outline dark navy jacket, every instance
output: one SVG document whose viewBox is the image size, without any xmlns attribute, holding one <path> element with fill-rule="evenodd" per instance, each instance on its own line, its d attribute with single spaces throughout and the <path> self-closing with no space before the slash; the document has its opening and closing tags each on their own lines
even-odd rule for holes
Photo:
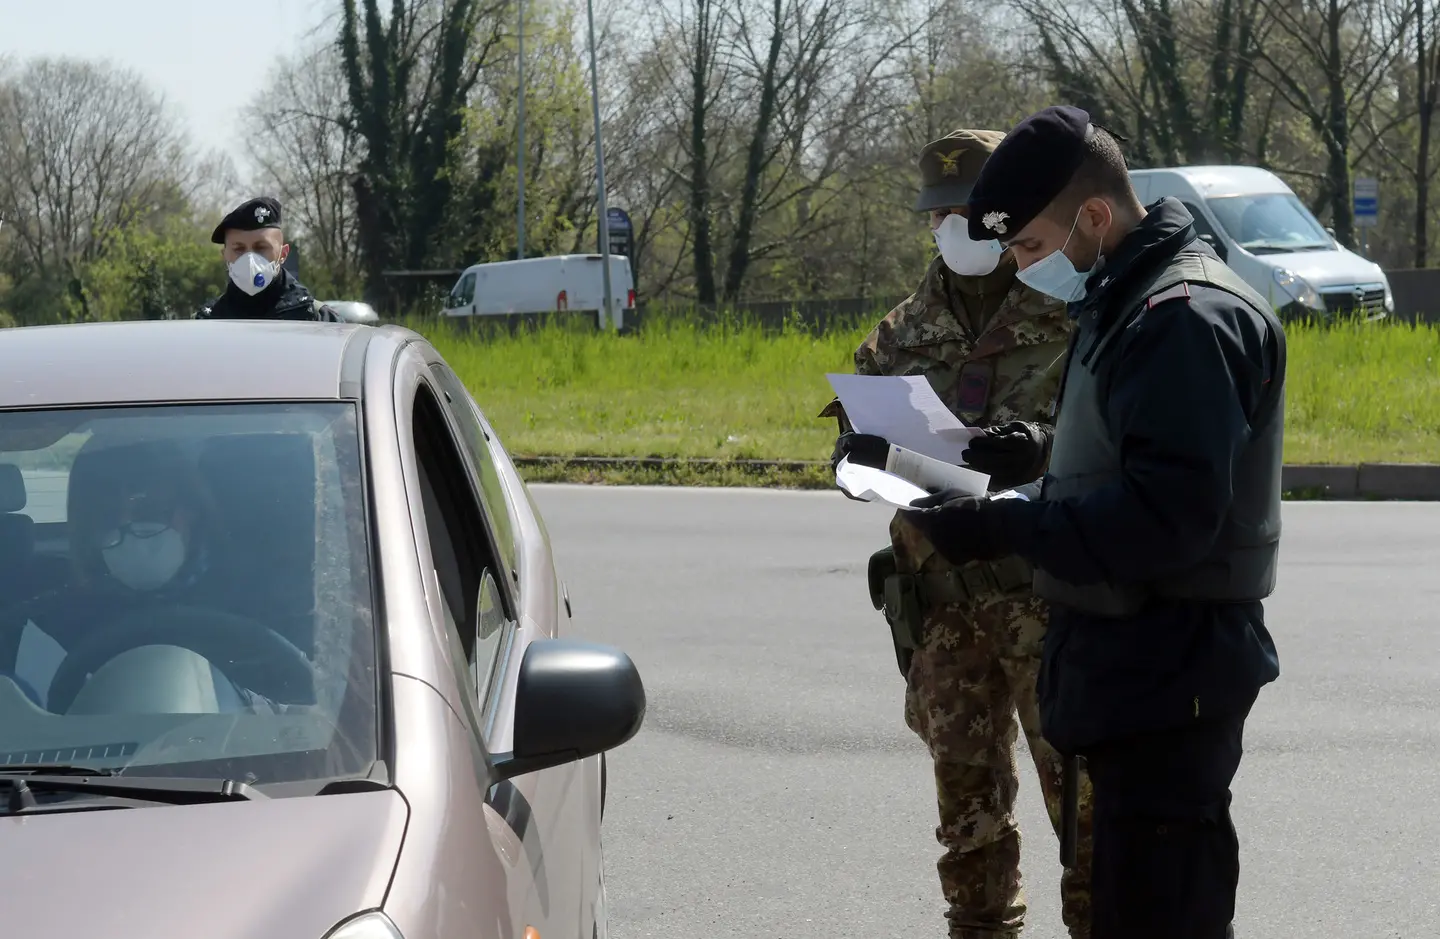
<svg viewBox="0 0 1440 939">
<path fill-rule="evenodd" d="M 341 318 L 328 306 L 315 301 L 306 287 L 298 281 L 288 269 L 282 269 L 281 274 L 270 286 L 253 296 L 246 294 L 230 282 L 222 295 L 196 312 L 195 319 L 251 319 L 306 320 L 329 322 L 342 322 Z"/>
<path fill-rule="evenodd" d="M 1124 480 L 1080 500 L 1047 503 L 1006 500 L 1004 512 L 1021 556 L 1074 584 L 1102 582 L 1119 570 L 1132 582 L 1180 570 L 1202 559 L 1215 541 L 1231 501 L 1232 468 L 1267 380 L 1277 366 L 1275 339 L 1266 321 L 1227 292 L 1195 285 L 1189 295 L 1159 302 L 1103 348 L 1105 418 L 1123 463 Z M 1259 602 L 1229 603 L 1166 600 L 1153 602 L 1132 618 L 1103 618 L 1055 606 L 1046 636 L 1039 687 L 1044 736 L 1062 752 L 1080 752 L 1093 743 L 1247 711 L 1263 685 L 1279 677 L 1278 657 Z M 1196 238 L 1192 218 L 1179 202 L 1168 198 L 1150 208 L 1146 217 L 1090 279 L 1088 296 L 1072 308 L 1073 316 L 1094 306 L 1103 322 L 1133 311 L 1105 307 L 1135 278 L 1156 272 L 1181 250 L 1211 250 Z"/>
</svg>

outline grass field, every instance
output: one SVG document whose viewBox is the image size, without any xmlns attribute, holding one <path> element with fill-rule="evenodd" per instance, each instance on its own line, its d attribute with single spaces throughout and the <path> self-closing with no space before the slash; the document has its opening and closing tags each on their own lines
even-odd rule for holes
<svg viewBox="0 0 1440 939">
<path fill-rule="evenodd" d="M 766 331 L 755 325 L 700 325 L 691 319 L 649 320 L 641 331 L 625 336 L 553 325 L 509 335 L 478 336 L 459 327 L 432 321 L 411 324 L 429 336 L 468 385 L 514 456 L 640 456 L 808 460 L 827 459 L 834 439 L 835 421 L 814 416 L 832 397 L 825 372 L 853 370 L 851 354 L 867 330 L 863 325 L 816 336 L 800 330 Z M 1286 459 L 1287 463 L 1440 462 L 1440 326 L 1349 323 L 1330 327 L 1292 325 L 1289 335 Z"/>
</svg>

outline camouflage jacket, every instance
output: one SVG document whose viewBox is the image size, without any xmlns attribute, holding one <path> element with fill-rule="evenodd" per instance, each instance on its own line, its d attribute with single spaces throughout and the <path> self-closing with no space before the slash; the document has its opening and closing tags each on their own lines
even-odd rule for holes
<svg viewBox="0 0 1440 939">
<path fill-rule="evenodd" d="M 1015 262 L 1007 256 L 995 272 L 983 278 L 954 275 L 937 256 L 916 292 L 887 314 L 854 353 L 857 374 L 924 375 L 948 408 L 969 425 L 984 426 L 1016 420 L 1050 422 L 1072 323 L 1063 303 L 1028 288 L 1015 278 Z M 899 569 L 913 571 L 942 569 L 946 565 L 914 527 L 903 521 L 899 512 L 890 528 Z"/>
</svg>

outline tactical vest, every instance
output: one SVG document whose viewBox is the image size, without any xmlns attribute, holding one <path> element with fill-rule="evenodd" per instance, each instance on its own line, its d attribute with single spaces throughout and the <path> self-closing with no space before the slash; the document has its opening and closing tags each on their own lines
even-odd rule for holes
<svg viewBox="0 0 1440 939">
<path fill-rule="evenodd" d="M 1122 313 L 1103 329 L 1093 313 L 1082 315 L 1061 386 L 1058 418 L 1050 462 L 1040 498 L 1047 501 L 1078 498 L 1122 479 L 1120 456 L 1106 429 L 1101 373 L 1104 349 L 1143 311 L 1173 297 L 1188 296 L 1188 285 L 1201 285 L 1224 291 L 1262 315 L 1277 344 L 1277 368 L 1250 420 L 1251 433 L 1234 467 L 1232 504 L 1209 555 L 1192 568 L 1150 583 L 1075 585 L 1037 569 L 1033 585 L 1037 594 L 1053 603 L 1097 615 L 1117 617 L 1132 615 L 1154 598 L 1226 602 L 1254 601 L 1269 597 L 1275 586 L 1281 520 L 1280 516 L 1284 386 L 1286 351 L 1283 328 L 1266 301 L 1217 258 L 1183 251 L 1164 268 L 1107 306 Z M 1165 493 L 1166 498 L 1184 499 L 1185 492 Z"/>
</svg>

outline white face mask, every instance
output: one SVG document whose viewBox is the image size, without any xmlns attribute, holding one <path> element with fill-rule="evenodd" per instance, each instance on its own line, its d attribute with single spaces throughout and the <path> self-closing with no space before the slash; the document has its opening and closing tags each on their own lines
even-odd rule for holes
<svg viewBox="0 0 1440 939">
<path fill-rule="evenodd" d="M 229 267 L 229 274 L 232 281 L 239 289 L 252 296 L 257 294 L 273 283 L 279 276 L 282 265 L 281 260 L 271 261 L 254 252 L 249 252 L 236 259 Z"/>
<path fill-rule="evenodd" d="M 1083 272 L 1077 271 L 1073 264 L 1063 252 L 1075 232 L 1082 207 L 1078 210 L 1065 244 L 1059 249 L 1037 262 L 1018 271 L 1017 277 L 1032 289 L 1068 303 L 1074 303 L 1084 298 L 1087 291 L 1086 283 L 1094 272 L 1103 266 L 1104 256 L 1097 251 L 1096 263 L 1088 270 Z"/>
<path fill-rule="evenodd" d="M 171 581 L 183 566 L 186 559 L 186 548 L 183 536 L 174 528 L 158 523 L 135 523 L 123 531 L 119 542 L 102 550 L 102 557 L 112 576 L 122 584 L 135 591 L 148 591 L 158 589 Z"/>
<path fill-rule="evenodd" d="M 980 276 L 987 275 L 995 270 L 1004 249 L 997 240 L 973 241 L 968 234 L 968 220 L 960 215 L 952 214 L 945 218 L 933 233 L 938 248 L 947 266 L 956 274 L 970 276 Z"/>
</svg>

